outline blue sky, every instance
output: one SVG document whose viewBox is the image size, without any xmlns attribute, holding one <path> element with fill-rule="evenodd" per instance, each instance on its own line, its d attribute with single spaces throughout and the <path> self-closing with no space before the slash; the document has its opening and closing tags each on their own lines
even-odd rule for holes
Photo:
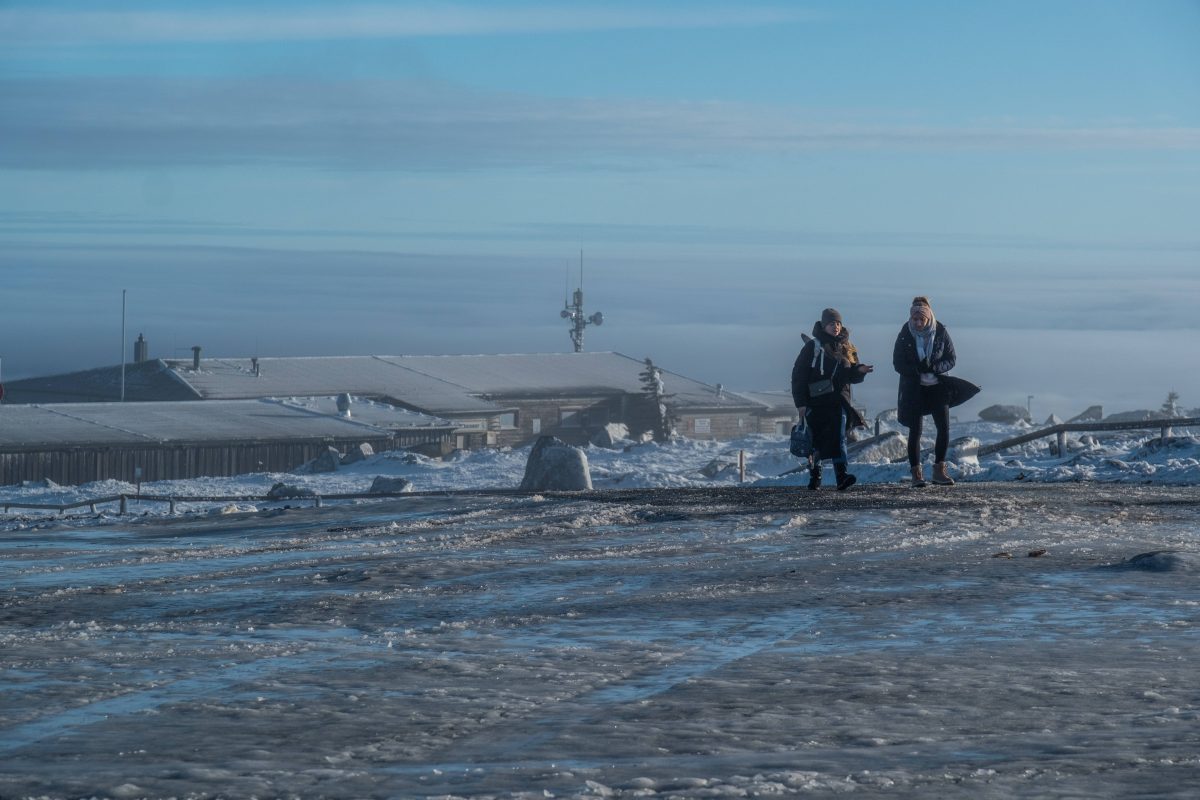
<svg viewBox="0 0 1200 800">
<path fill-rule="evenodd" d="M 567 269 L 585 252 L 588 300 L 609 322 L 588 332 L 588 347 L 645 355 L 699 379 L 748 388 L 783 388 L 799 335 L 827 304 L 840 307 L 883 369 L 863 391 L 877 409 L 895 392 L 886 355 L 912 294 L 929 294 L 940 317 L 971 344 L 959 372 L 985 382 L 985 399 L 1003 403 L 1032 393 L 1074 401 L 1156 404 L 1171 385 L 1200 406 L 1197 258 L 1200 248 L 1200 7 L 1198 2 L 915 2 L 599 3 L 0 2 L 0 265 L 11 287 L 0 335 L 4 376 L 15 377 L 114 362 L 118 353 L 120 288 L 130 291 L 129 327 L 147 333 L 153 355 L 171 356 L 199 342 L 212 355 L 556 351 L 570 346 L 557 314 Z M 1102 348 L 1154 353 L 1141 393 L 1086 368 Z M 1033 369 L 1011 338 L 1076 343 Z"/>
</svg>

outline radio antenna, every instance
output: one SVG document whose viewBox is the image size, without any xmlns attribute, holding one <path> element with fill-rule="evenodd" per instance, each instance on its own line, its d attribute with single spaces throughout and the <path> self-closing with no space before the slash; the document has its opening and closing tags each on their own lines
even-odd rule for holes
<svg viewBox="0 0 1200 800">
<path fill-rule="evenodd" d="M 569 320 L 571 326 L 569 333 L 575 352 L 582 352 L 585 328 L 588 324 L 601 325 L 604 319 L 602 312 L 596 312 L 589 316 L 585 316 L 583 304 L 583 252 L 581 248 L 580 253 L 580 264 L 579 287 L 574 292 L 570 300 L 564 299 L 564 308 L 560 313 L 561 318 Z"/>
</svg>

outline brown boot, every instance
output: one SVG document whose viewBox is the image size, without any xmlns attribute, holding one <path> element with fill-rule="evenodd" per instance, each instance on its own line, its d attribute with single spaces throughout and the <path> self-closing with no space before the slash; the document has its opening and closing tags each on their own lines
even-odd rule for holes
<svg viewBox="0 0 1200 800">
<path fill-rule="evenodd" d="M 945 462 L 936 462 L 933 467 L 932 482 L 936 485 L 952 486 L 956 483 L 948 474 Z"/>
<path fill-rule="evenodd" d="M 919 488 L 927 486 L 923 473 L 923 467 L 919 464 L 911 465 L 912 484 L 914 488 Z"/>
</svg>

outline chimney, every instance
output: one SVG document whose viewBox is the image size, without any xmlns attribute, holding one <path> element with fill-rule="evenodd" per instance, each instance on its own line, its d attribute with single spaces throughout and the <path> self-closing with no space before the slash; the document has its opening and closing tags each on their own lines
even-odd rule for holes
<svg viewBox="0 0 1200 800">
<path fill-rule="evenodd" d="M 134 363 L 141 363 L 149 360 L 148 351 L 148 344 L 143 334 L 139 333 L 138 337 L 135 341 L 134 346 Z"/>
<path fill-rule="evenodd" d="M 201 351 L 201 346 L 193 346 L 192 348 L 193 356 L 193 371 L 199 371 L 200 367 Z"/>
</svg>

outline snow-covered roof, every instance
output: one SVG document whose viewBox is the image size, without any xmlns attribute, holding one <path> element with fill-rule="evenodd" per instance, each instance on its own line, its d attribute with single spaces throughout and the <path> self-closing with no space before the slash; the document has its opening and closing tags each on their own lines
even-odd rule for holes
<svg viewBox="0 0 1200 800">
<path fill-rule="evenodd" d="M 242 442 L 320 438 L 352 439 L 385 437 L 394 430 L 452 428 L 451 422 L 395 408 L 393 414 L 377 408 L 373 420 L 346 418 L 291 402 L 268 400 L 202 402 L 86 403 L 0 406 L 0 448 L 59 447 L 236 441 Z"/>
<path fill-rule="evenodd" d="M 168 367 L 202 399 L 215 399 L 334 395 L 345 393 L 357 396 L 388 397 L 412 406 L 444 414 L 495 414 L 504 409 L 494 403 L 478 398 L 465 388 L 401 367 L 388 358 L 373 356 L 341 356 L 337 357 L 303 357 L 259 358 L 257 374 L 250 358 L 209 358 L 201 360 L 199 370 L 192 370 L 192 361 L 167 361 Z"/>
<path fill-rule="evenodd" d="M 420 355 L 289 358 L 259 358 L 257 376 L 249 359 L 201 359 L 199 371 L 191 370 L 192 361 L 167 362 L 179 377 L 204 398 L 223 398 L 342 393 L 386 397 L 440 414 L 501 411 L 507 400 L 553 396 L 597 396 L 641 393 L 643 361 L 613 352 L 577 353 L 424 356 Z M 663 377 L 670 404 L 678 408 L 754 408 L 761 405 L 745 397 L 665 370 Z"/>
<path fill-rule="evenodd" d="M 5 382 L 5 400 L 9 403 L 60 403 L 120 401 L 122 397 L 122 372 L 119 365 L 69 373 Z M 199 395 L 176 375 L 162 360 L 155 360 L 126 364 L 124 372 L 124 397 L 125 401 L 186 400 L 200 399 Z"/>
<path fill-rule="evenodd" d="M 192 360 L 156 360 L 126 366 L 126 399 L 139 401 L 204 399 L 221 400 L 349 394 L 354 396 L 384 398 L 432 413 L 456 417 L 500 414 L 521 399 L 568 397 L 597 397 L 641 394 L 644 361 L 613 352 L 586 353 L 293 357 L 262 357 L 255 362 L 248 358 L 203 358 L 197 371 Z M 9 385 L 10 400 L 20 403 L 43 402 L 110 401 L 119 397 L 120 367 L 21 380 Z M 665 370 L 662 376 L 668 404 L 678 410 L 764 410 L 764 402 Z"/>
<path fill-rule="evenodd" d="M 774 413 L 787 413 L 794 414 L 796 410 L 794 400 L 790 391 L 774 390 L 749 391 L 743 390 L 738 390 L 738 394 L 766 406 Z"/>
<path fill-rule="evenodd" d="M 326 415 L 346 418 L 373 426 L 390 430 L 408 430 L 426 428 L 443 428 L 454 427 L 456 423 L 445 419 L 381 402 L 359 397 L 352 397 L 348 417 L 342 415 L 338 408 L 337 398 L 332 396 L 322 397 L 301 397 L 275 398 L 288 407 L 303 409 Z"/>
</svg>

